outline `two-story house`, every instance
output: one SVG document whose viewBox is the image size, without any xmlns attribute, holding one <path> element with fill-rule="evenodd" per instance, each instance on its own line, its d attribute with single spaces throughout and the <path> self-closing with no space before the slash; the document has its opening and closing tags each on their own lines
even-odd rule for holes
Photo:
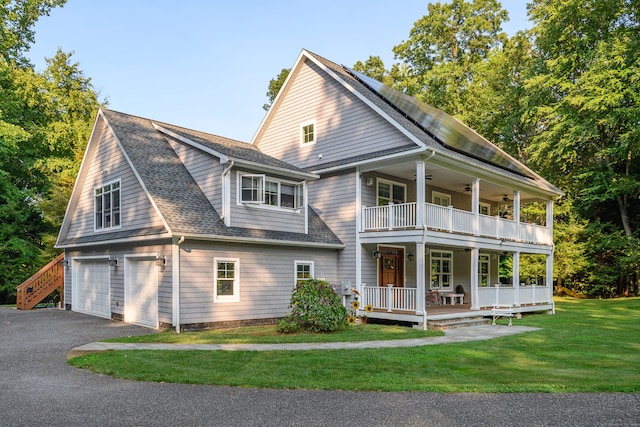
<svg viewBox="0 0 640 427">
<path fill-rule="evenodd" d="M 359 73 L 303 50 L 250 144 L 107 110 L 99 112 L 56 245 L 65 250 L 65 300 L 69 309 L 153 327 L 170 325 L 178 329 L 272 321 L 287 314 L 290 294 L 296 282 L 311 277 L 328 279 L 349 303 L 356 289 L 362 304 L 374 308 L 367 316 L 406 321 L 426 326 L 431 307 L 426 304 L 433 291 L 463 311 L 479 313 L 496 304 L 512 304 L 515 311 L 552 310 L 553 200 L 562 193 L 534 172 L 455 119 Z M 532 286 L 521 283 L 519 269 L 521 255 L 538 254 L 545 258 L 545 278 Z M 546 206 L 546 217 L 542 224 L 527 223 L 520 214 L 523 204 L 535 201 Z M 513 280 L 499 286 L 499 262 L 509 256 Z"/>
</svg>

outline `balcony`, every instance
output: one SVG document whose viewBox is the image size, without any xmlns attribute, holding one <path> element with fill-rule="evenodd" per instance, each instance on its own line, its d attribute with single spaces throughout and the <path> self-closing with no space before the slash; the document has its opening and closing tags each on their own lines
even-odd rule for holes
<svg viewBox="0 0 640 427">
<path fill-rule="evenodd" d="M 546 245 L 552 245 L 552 231 L 549 227 L 528 223 L 518 222 L 496 216 L 490 216 L 457 209 L 450 206 L 445 207 L 429 203 L 425 203 L 423 221 L 418 221 L 418 207 L 416 203 L 405 203 L 371 207 L 364 207 L 362 211 L 362 231 L 367 232 L 401 230 L 419 228 L 423 225 L 430 230 L 478 236 L 512 241 Z"/>
</svg>

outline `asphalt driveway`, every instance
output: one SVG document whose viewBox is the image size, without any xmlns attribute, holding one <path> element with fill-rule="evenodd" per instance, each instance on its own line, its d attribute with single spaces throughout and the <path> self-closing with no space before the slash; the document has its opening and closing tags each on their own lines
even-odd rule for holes
<svg viewBox="0 0 640 427">
<path fill-rule="evenodd" d="M 640 426 L 640 394 L 452 394 L 418 393 L 342 392 L 306 390 L 269 390 L 138 382 L 117 379 L 72 368 L 65 363 L 68 349 L 108 337 L 149 333 L 148 329 L 56 309 L 43 309 L 24 312 L 0 306 L 0 426 L 249 426 L 478 426 Z"/>
</svg>

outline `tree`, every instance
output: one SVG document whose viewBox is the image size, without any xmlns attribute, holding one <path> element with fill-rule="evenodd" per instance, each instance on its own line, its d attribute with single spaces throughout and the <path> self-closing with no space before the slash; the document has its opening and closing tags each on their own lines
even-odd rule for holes
<svg viewBox="0 0 640 427">
<path fill-rule="evenodd" d="M 23 0 L 9 1 L 5 0 L 0 15 L 0 255 L 4 261 L 0 265 L 0 304 L 15 294 L 15 287 L 40 267 L 45 259 L 49 259 L 54 253 L 53 245 L 90 131 L 92 121 L 98 106 L 97 95 L 93 90 L 89 79 L 84 77 L 77 63 L 71 63 L 71 55 L 59 50 L 53 58 L 47 59 L 47 69 L 39 74 L 22 56 L 33 40 L 33 25 L 41 15 L 48 14 L 52 7 L 66 3 L 61 0 Z"/>
<path fill-rule="evenodd" d="M 379 56 L 371 56 L 364 62 L 358 61 L 354 64 L 353 69 L 359 72 L 379 81 L 384 84 L 389 86 L 393 85 L 393 82 L 389 72 L 385 68 L 384 63 Z"/>
<path fill-rule="evenodd" d="M 28 50 L 30 45 L 34 42 L 34 32 L 33 27 L 37 21 L 42 16 L 47 16 L 53 8 L 64 5 L 67 0 L 2 0 L 0 11 L 0 57 L 8 62 L 16 62 L 26 63 L 23 53 Z"/>
<path fill-rule="evenodd" d="M 537 0 L 530 5 L 530 15 L 536 24 L 534 28 L 538 58 L 536 75 L 528 80 L 527 85 L 533 107 L 530 119 L 538 124 L 539 130 L 529 151 L 532 159 L 538 166 L 579 195 L 575 200 L 577 207 L 588 217 L 616 221 L 627 236 L 637 235 L 640 217 L 629 213 L 640 211 L 640 168 L 637 163 L 637 155 L 640 151 L 640 128 L 637 121 L 640 116 L 640 65 L 638 61 L 640 45 L 637 35 L 640 25 L 640 3 L 627 0 L 584 1 L 576 0 L 556 2 Z M 610 216 L 610 211 L 618 211 L 617 219 Z"/>
<path fill-rule="evenodd" d="M 291 69 L 283 68 L 276 78 L 270 80 L 267 93 L 268 103 L 263 105 L 264 110 L 268 111 L 274 101 L 287 78 Z"/>
<path fill-rule="evenodd" d="M 467 91 L 473 83 L 476 65 L 486 60 L 489 54 L 493 49 L 502 47 L 508 37 L 501 29 L 502 23 L 508 19 L 508 12 L 502 8 L 497 0 L 476 0 L 469 2 L 465 0 L 453 0 L 449 3 L 428 4 L 428 14 L 419 19 L 411 30 L 409 39 L 393 48 L 395 58 L 403 61 L 409 68 L 396 67 L 395 71 L 402 71 L 404 76 L 395 74 L 396 84 L 409 95 L 415 96 L 426 103 L 441 109 L 463 120 L 467 109 Z"/>
</svg>

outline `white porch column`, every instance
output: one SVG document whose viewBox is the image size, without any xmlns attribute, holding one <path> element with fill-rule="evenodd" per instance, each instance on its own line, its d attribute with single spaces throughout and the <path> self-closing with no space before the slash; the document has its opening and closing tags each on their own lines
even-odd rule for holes
<svg viewBox="0 0 640 427">
<path fill-rule="evenodd" d="M 479 290 L 478 292 L 479 284 L 478 280 L 479 258 L 479 248 L 472 248 L 470 254 L 471 259 L 470 260 L 470 276 L 471 298 L 471 310 L 479 310 Z"/>
<path fill-rule="evenodd" d="M 553 243 L 553 239 L 554 217 L 554 204 L 553 200 L 548 200 L 546 203 L 546 227 L 547 227 L 549 231 L 550 241 L 547 243 L 551 244 Z"/>
<path fill-rule="evenodd" d="M 546 256 L 546 274 L 545 279 L 548 292 L 548 301 L 552 303 L 554 308 L 552 309 L 555 314 L 555 306 L 553 302 L 553 289 L 554 291 L 553 284 L 553 253 Z"/>
<path fill-rule="evenodd" d="M 472 207 L 471 211 L 474 215 L 473 224 L 473 234 L 478 235 L 480 230 L 479 229 L 479 219 L 480 187 L 480 181 L 478 178 L 474 178 L 472 182 Z"/>
<path fill-rule="evenodd" d="M 355 249 L 356 254 L 355 277 L 355 288 L 360 292 L 362 292 L 362 284 L 361 286 L 362 274 L 361 270 L 362 268 L 362 247 L 360 241 L 360 232 L 363 226 L 362 221 L 363 209 L 361 201 L 362 178 L 360 168 L 356 166 L 355 181 L 356 188 L 355 213 L 356 223 L 355 238 L 356 242 Z"/>
<path fill-rule="evenodd" d="M 425 223 L 425 210 L 426 196 L 425 173 L 425 165 L 424 161 L 417 161 L 416 164 L 416 229 L 424 229 Z"/>
<path fill-rule="evenodd" d="M 515 299 L 514 304 L 516 306 L 520 306 L 520 252 L 513 252 L 513 272 L 512 270 L 513 278 L 513 283 L 515 295 Z"/>
<path fill-rule="evenodd" d="M 426 289 L 425 285 L 426 279 L 425 275 L 426 273 L 425 262 L 426 264 L 425 247 L 423 243 L 416 243 L 416 252 L 415 256 L 416 266 L 416 299 L 417 297 L 416 306 L 417 314 L 426 314 L 426 303 L 425 305 Z"/>
<path fill-rule="evenodd" d="M 516 225 L 516 231 L 518 238 L 521 238 L 520 215 L 520 191 L 514 190 L 513 193 L 513 220 L 515 221 Z"/>
</svg>

